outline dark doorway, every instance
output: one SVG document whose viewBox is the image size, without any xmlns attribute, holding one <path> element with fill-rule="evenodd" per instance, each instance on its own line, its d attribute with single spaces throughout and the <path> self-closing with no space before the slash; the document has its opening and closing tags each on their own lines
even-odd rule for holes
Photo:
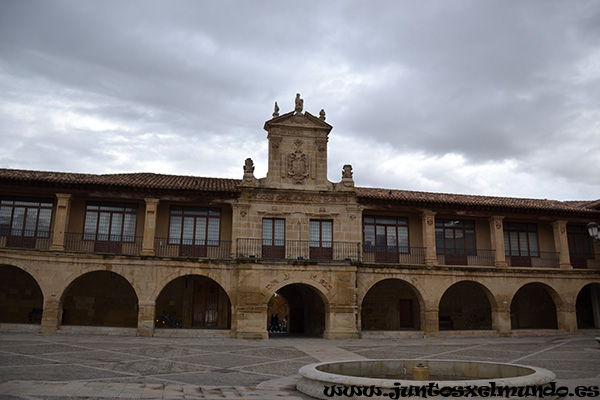
<svg viewBox="0 0 600 400">
<path fill-rule="evenodd" d="M 593 283 L 595 284 L 589 284 L 583 287 L 578 294 L 576 302 L 577 324 L 578 329 L 596 329 L 600 328 L 600 284 Z"/>
<path fill-rule="evenodd" d="M 549 287 L 540 283 L 530 283 L 519 289 L 515 295 L 511 303 L 511 325 L 512 329 L 558 329 L 557 318 L 557 308 L 552 296 L 551 296 Z"/>
<path fill-rule="evenodd" d="M 30 274 L 23 270 L 13 266 L 4 265 L 0 267 L 0 274 L 2 278 L 0 281 L 0 322 L 5 323 L 33 323 L 37 324 L 41 323 L 43 303 L 43 294 L 37 282 Z"/>
<path fill-rule="evenodd" d="M 456 283 L 446 290 L 440 301 L 439 310 L 439 330 L 492 330 L 492 319 L 490 303 L 484 287 L 478 283 L 465 281 Z"/>
<path fill-rule="evenodd" d="M 420 310 L 419 301 L 416 289 L 411 285 L 406 282 L 396 279 L 386 279 L 374 285 L 367 293 L 362 303 L 361 316 L 361 330 L 406 330 L 419 329 L 420 323 Z"/>
<path fill-rule="evenodd" d="M 321 296 L 317 290 L 306 284 L 291 284 L 280 289 L 276 292 L 277 296 L 281 296 L 286 301 L 289 312 L 285 323 L 287 333 L 298 335 L 322 337 L 325 330 L 325 315 L 326 309 L 325 304 Z M 287 316 L 279 314 L 280 323 Z M 269 323 L 271 315 L 268 314 L 267 318 Z"/>
</svg>

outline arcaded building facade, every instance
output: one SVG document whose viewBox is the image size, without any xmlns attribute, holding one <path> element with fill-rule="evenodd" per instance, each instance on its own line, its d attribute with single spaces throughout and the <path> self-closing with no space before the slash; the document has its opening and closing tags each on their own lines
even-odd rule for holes
<svg viewBox="0 0 600 400">
<path fill-rule="evenodd" d="M 328 138 L 331 128 L 322 109 L 318 117 L 304 111 L 302 98 L 297 97 L 295 111 L 280 115 L 277 108 L 265 127 L 268 143 L 268 172 L 265 178 L 255 178 L 253 159 L 240 160 L 240 180 L 144 173 L 98 175 L 1 169 L 0 179 L 0 330 L 37 331 L 42 333 L 83 332 L 207 337 L 268 338 L 271 315 L 277 312 L 283 332 L 328 338 L 357 338 L 367 336 L 437 336 L 445 332 L 508 335 L 526 332 L 565 331 L 600 328 L 600 248 L 587 233 L 586 223 L 600 220 L 600 201 L 574 202 L 431 193 L 355 187 L 351 165 L 343 166 L 337 183 L 327 179 Z M 174 328 L 177 318 L 183 326 Z"/>
</svg>

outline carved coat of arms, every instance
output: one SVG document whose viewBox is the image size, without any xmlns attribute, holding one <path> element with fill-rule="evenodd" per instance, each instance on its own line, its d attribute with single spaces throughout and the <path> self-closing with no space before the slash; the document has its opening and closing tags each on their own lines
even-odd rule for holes
<svg viewBox="0 0 600 400">
<path fill-rule="evenodd" d="M 296 141 L 296 150 L 292 153 L 288 155 L 288 160 L 287 173 L 290 178 L 296 184 L 303 184 L 305 179 L 309 176 L 310 163 L 309 162 L 309 156 L 303 153 L 302 149 L 300 147 L 302 143 L 301 141 Z"/>
</svg>

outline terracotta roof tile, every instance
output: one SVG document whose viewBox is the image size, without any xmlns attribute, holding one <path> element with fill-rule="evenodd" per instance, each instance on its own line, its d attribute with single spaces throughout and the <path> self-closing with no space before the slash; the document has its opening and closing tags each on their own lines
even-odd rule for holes
<svg viewBox="0 0 600 400">
<path fill-rule="evenodd" d="M 214 191 L 237 192 L 240 181 L 235 179 L 169 175 L 150 173 L 105 174 L 101 175 L 90 174 L 55 172 L 37 171 L 4 169 L 0 169 L 0 179 L 6 180 L 48 182 L 53 183 L 76 184 L 102 185 L 119 186 L 135 188 L 164 189 L 197 190 Z"/>
<path fill-rule="evenodd" d="M 590 209 L 589 205 L 600 202 L 580 201 L 563 201 L 543 199 L 517 198 L 456 194 L 436 193 L 376 188 L 357 187 L 356 190 L 359 201 L 378 200 L 400 201 L 413 204 L 417 203 L 433 205 L 462 206 L 472 206 L 485 208 L 489 207 L 496 208 L 529 209 L 553 211 L 582 211 Z"/>
</svg>

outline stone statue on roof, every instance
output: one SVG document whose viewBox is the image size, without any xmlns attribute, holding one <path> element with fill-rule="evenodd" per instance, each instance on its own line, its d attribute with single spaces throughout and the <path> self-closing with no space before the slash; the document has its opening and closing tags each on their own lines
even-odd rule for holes
<svg viewBox="0 0 600 400">
<path fill-rule="evenodd" d="M 303 110 L 303 99 L 300 98 L 300 94 L 299 93 L 296 95 L 295 102 L 295 111 L 296 115 L 301 115 Z"/>
</svg>

